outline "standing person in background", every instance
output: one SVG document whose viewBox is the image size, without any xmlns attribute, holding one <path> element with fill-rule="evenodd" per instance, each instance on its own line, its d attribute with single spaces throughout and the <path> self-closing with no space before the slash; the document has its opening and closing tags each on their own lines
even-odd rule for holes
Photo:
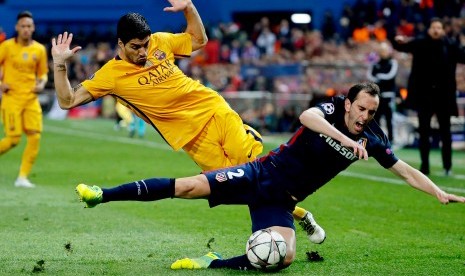
<svg viewBox="0 0 465 276">
<path fill-rule="evenodd" d="M 204 171 L 241 164 L 255 159 L 262 151 L 263 147 L 260 134 L 244 123 L 239 116 L 217 92 L 186 76 L 175 63 L 175 57 L 189 57 L 192 52 L 205 46 L 208 40 L 200 16 L 191 0 L 167 0 L 172 4 L 163 11 L 177 12 L 182 11 L 187 22 L 186 32 L 176 34 L 159 32 L 152 33 L 146 20 L 142 15 L 135 13 L 126 14 L 119 19 L 117 27 L 118 47 L 118 55 L 100 68 L 93 77 L 72 88 L 67 75 L 67 63 L 81 47 L 70 48 L 72 34 L 64 33 L 53 39 L 51 52 L 54 60 L 54 73 L 56 93 L 61 108 L 68 109 L 85 104 L 107 95 L 115 97 L 156 129 L 165 141 L 175 150 L 183 149 L 195 162 Z M 312 214 L 304 209 L 297 207 L 294 213 L 295 218 L 306 232 L 310 240 L 315 243 L 322 243 L 325 238 L 325 232 L 314 220 Z"/>
<path fill-rule="evenodd" d="M 370 65 L 367 74 L 367 79 L 375 83 L 379 86 L 381 93 L 380 102 L 378 110 L 374 117 L 375 121 L 380 122 L 381 117 L 384 117 L 386 123 L 388 138 L 391 143 L 393 143 L 393 127 L 392 123 L 396 92 L 396 84 L 395 82 L 398 70 L 398 63 L 392 56 L 392 48 L 386 43 L 380 43 L 378 51 L 379 59 L 376 63 Z"/>
<path fill-rule="evenodd" d="M 430 173 L 429 155 L 431 146 L 430 142 L 431 130 L 431 120 L 434 113 L 438 120 L 440 136 L 442 144 L 441 148 L 443 167 L 446 176 L 451 174 L 452 162 L 452 142 L 450 117 L 458 115 L 458 109 L 456 99 L 456 69 L 457 63 L 465 63 L 465 49 L 459 44 L 454 41 L 449 40 L 445 35 L 444 27 L 442 21 L 437 18 L 432 18 L 426 36 L 413 39 L 409 39 L 404 36 L 396 36 L 393 42 L 394 48 L 399 51 L 411 53 L 413 58 L 412 61 L 411 71 L 408 82 L 408 95 L 406 101 L 406 105 L 417 111 L 419 126 L 419 146 L 421 158 L 421 165 L 420 169 L 425 175 Z"/>
<path fill-rule="evenodd" d="M 42 110 L 38 98 L 37 93 L 43 91 L 47 81 L 48 65 L 46 50 L 43 45 L 32 39 L 35 28 L 32 14 L 28 11 L 23 11 L 17 15 L 17 22 L 15 28 L 17 34 L 16 37 L 9 39 L 0 44 L 0 65 L 3 73 L 0 85 L 0 94 L 2 95 L 1 108 L 2 118 L 4 127 L 5 137 L 0 140 L 0 156 L 8 151 L 19 143 L 23 132 L 26 134 L 27 142 L 22 158 L 19 174 L 14 184 L 17 187 L 32 188 L 36 186 L 28 180 L 28 178 L 39 151 L 40 141 L 42 129 Z"/>
</svg>

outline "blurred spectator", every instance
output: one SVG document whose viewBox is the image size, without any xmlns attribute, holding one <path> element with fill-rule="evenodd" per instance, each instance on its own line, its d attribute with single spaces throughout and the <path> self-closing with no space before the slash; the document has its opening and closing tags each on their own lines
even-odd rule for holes
<svg viewBox="0 0 465 276">
<path fill-rule="evenodd" d="M 219 51 L 219 63 L 232 63 L 230 59 L 231 55 L 231 50 L 229 45 L 227 44 L 222 44 Z"/>
<path fill-rule="evenodd" d="M 291 36 L 291 29 L 289 25 L 289 21 L 286 19 L 282 19 L 279 24 L 277 28 L 277 41 L 279 42 L 280 48 L 280 49 L 293 50 L 293 48 Z"/>
<path fill-rule="evenodd" d="M 262 31 L 259 34 L 256 41 L 256 44 L 261 54 L 263 54 L 269 56 L 273 55 L 275 52 L 276 35 L 273 33 L 269 27 L 263 27 Z"/>
<path fill-rule="evenodd" d="M 379 45 L 377 51 L 379 58 L 377 62 L 370 64 L 367 73 L 367 79 L 378 84 L 381 94 L 379 106 L 374 118 L 379 124 L 381 118 L 384 118 L 386 125 L 388 138 L 393 144 L 393 125 L 392 120 L 396 94 L 396 78 L 398 70 L 398 63 L 392 56 L 392 50 L 390 45 L 384 42 Z"/>
<path fill-rule="evenodd" d="M 234 39 L 231 43 L 230 52 L 229 50 L 230 55 L 229 60 L 230 63 L 236 64 L 240 63 L 240 60 L 242 49 L 240 41 L 236 39 Z"/>
<path fill-rule="evenodd" d="M 352 9 L 350 5 L 346 4 L 343 7 L 343 8 L 341 16 L 339 20 L 339 25 L 341 32 L 341 39 L 343 42 L 347 42 L 352 35 L 355 25 L 354 14 Z"/>
<path fill-rule="evenodd" d="M 248 40 L 247 40 L 244 45 L 242 50 L 241 57 L 242 64 L 250 65 L 251 64 L 257 64 L 260 58 L 260 50 L 254 45 L 252 41 Z"/>
<path fill-rule="evenodd" d="M 293 132 L 298 128 L 300 123 L 294 106 L 287 106 L 283 108 L 282 113 L 279 117 L 278 122 L 277 131 L 280 132 Z"/>
<path fill-rule="evenodd" d="M 275 112 L 275 108 L 274 104 L 267 102 L 263 108 L 261 117 L 262 123 L 262 128 L 260 128 L 260 132 L 263 133 L 270 133 L 276 132 L 278 123 L 278 119 L 276 114 Z"/>
<path fill-rule="evenodd" d="M 322 28 L 321 32 L 324 40 L 327 41 L 336 39 L 337 32 L 334 17 L 331 11 L 326 11 L 324 15 L 323 23 L 321 28 Z"/>
</svg>

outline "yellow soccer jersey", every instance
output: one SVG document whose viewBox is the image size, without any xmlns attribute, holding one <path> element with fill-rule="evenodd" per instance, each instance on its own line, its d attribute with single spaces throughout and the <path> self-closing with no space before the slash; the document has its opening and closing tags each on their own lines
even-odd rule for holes
<svg viewBox="0 0 465 276">
<path fill-rule="evenodd" d="M 46 50 L 44 46 L 34 40 L 30 45 L 25 46 L 17 43 L 16 38 L 11 38 L 0 44 L 0 65 L 3 71 L 3 83 L 8 84 L 10 88 L 8 92 L 8 95 L 17 99 L 31 99 L 38 96 L 32 91 L 36 84 L 36 80 L 48 73 L 48 64 Z"/>
<path fill-rule="evenodd" d="M 215 91 L 188 77 L 175 64 L 175 57 L 190 56 L 192 50 L 190 34 L 153 33 L 150 39 L 148 49 L 148 57 L 144 68 L 117 58 L 109 61 L 88 80 L 81 84 L 90 92 L 94 99 L 109 95 L 116 97 L 154 127 L 174 150 L 179 150 L 197 135 L 207 123 L 217 109 L 228 105 L 224 99 Z"/>
</svg>

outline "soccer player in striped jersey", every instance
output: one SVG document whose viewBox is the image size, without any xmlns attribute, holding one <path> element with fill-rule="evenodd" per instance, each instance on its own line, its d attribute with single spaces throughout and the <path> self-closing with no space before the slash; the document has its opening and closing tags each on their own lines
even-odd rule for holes
<svg viewBox="0 0 465 276">
<path fill-rule="evenodd" d="M 140 14 L 130 13 L 121 17 L 117 25 L 118 47 L 118 55 L 107 63 L 88 80 L 72 88 L 67 77 L 66 61 L 72 57 L 81 47 L 70 48 L 73 34 L 63 33 L 52 39 L 52 53 L 54 64 L 54 78 L 58 102 L 62 108 L 69 109 L 92 101 L 107 95 L 114 97 L 155 128 L 168 144 L 175 150 L 183 149 L 196 163 L 204 171 L 237 165 L 253 160 L 262 152 L 263 148 L 260 134 L 248 125 L 244 124 L 239 116 L 217 92 L 186 76 L 175 63 L 175 58 L 190 56 L 192 52 L 205 46 L 208 40 L 200 16 L 191 0 L 183 0 L 179 1 L 169 0 L 172 6 L 163 10 L 173 12 L 183 11 L 187 24 L 185 32 L 176 34 L 160 32 L 152 33 L 144 17 Z M 297 206 L 294 215 L 306 232 L 310 240 L 315 243 L 322 243 L 325 238 L 325 232 L 315 221 L 311 213 Z"/>
<path fill-rule="evenodd" d="M 42 129 L 42 110 L 38 98 L 37 93 L 43 91 L 47 80 L 48 66 L 47 55 L 45 47 L 32 38 L 35 28 L 33 17 L 29 11 L 23 11 L 17 15 L 17 22 L 15 28 L 17 34 L 16 37 L 9 39 L 0 44 L 0 66 L 3 74 L 0 82 L 1 112 L 5 135 L 0 141 L 0 155 L 4 154 L 19 143 L 23 133 L 26 135 L 27 143 L 23 153 L 18 177 L 14 184 L 17 187 L 33 188 L 35 186 L 28 178 L 39 151 L 40 141 Z"/>
<path fill-rule="evenodd" d="M 465 197 L 447 193 L 434 184 L 427 176 L 396 157 L 386 136 L 373 118 L 379 104 L 379 87 L 373 83 L 359 83 L 350 88 L 347 97 L 335 97 L 303 112 L 299 118 L 303 126 L 284 144 L 272 151 L 267 155 L 245 164 L 207 172 L 196 176 L 180 178 L 156 178 L 146 179 L 106 189 L 80 184 L 76 188 L 79 196 L 89 208 L 105 202 L 124 200 L 150 201 L 173 197 L 189 199 L 199 198 L 208 199 L 210 207 L 226 204 L 248 205 L 252 223 L 252 232 L 262 229 L 270 228 L 280 233 L 286 239 L 287 253 L 282 268 L 289 266 L 295 258 L 296 242 L 292 213 L 296 204 L 304 200 L 356 161 L 362 159 L 367 160 L 369 156 L 373 156 L 381 166 L 389 170 L 414 188 L 435 197 L 440 203 L 458 202 L 465 203 Z M 238 269 L 254 269 L 245 254 L 224 260 L 219 253 L 211 252 L 199 258 L 186 258 L 175 261 L 170 268 L 175 269 L 225 268 Z"/>
</svg>

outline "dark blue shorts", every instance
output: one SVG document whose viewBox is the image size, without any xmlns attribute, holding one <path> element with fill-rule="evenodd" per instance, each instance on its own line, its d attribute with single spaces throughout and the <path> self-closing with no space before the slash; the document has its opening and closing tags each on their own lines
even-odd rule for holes
<svg viewBox="0 0 465 276">
<path fill-rule="evenodd" d="M 296 202 L 290 196 L 280 185 L 283 181 L 273 174 L 270 168 L 265 164 L 259 161 L 256 161 L 236 166 L 207 172 L 203 172 L 210 184 L 211 193 L 208 199 L 210 207 L 214 207 L 218 205 L 248 205 L 252 221 L 252 230 L 257 230 L 274 226 L 281 226 L 295 229 L 293 222 L 292 211 L 294 210 Z"/>
</svg>

